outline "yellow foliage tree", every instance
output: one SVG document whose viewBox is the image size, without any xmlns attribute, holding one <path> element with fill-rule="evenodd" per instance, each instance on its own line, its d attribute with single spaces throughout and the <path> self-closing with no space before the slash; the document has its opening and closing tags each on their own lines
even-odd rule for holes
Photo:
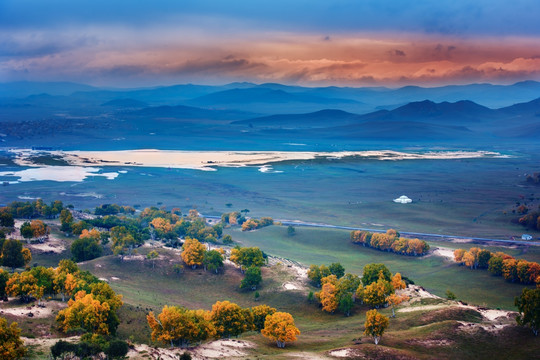
<svg viewBox="0 0 540 360">
<path fill-rule="evenodd" d="M 32 256 L 31 251 L 27 248 L 23 247 L 21 251 L 22 256 L 23 256 L 25 266 L 26 265 L 28 265 L 32 260 Z"/>
<path fill-rule="evenodd" d="M 210 320 L 211 317 L 209 312 L 202 310 L 189 310 L 179 307 L 167 305 L 163 307 L 162 312 L 156 317 L 152 311 L 147 316 L 147 320 L 152 332 L 151 336 L 154 341 L 161 341 L 169 344 L 173 347 L 175 342 L 182 346 L 187 346 L 191 342 L 195 342 L 202 341 L 214 336 L 216 332 L 214 326 Z"/>
<path fill-rule="evenodd" d="M 338 308 L 339 302 L 337 296 L 337 291 L 336 286 L 331 283 L 332 282 L 327 282 L 322 286 L 322 290 L 318 293 L 318 297 L 321 303 L 323 311 L 327 312 L 332 313 Z"/>
<path fill-rule="evenodd" d="M 110 305 L 106 302 L 101 302 L 94 298 L 93 294 L 87 294 L 82 290 L 75 295 L 75 299 L 68 300 L 68 308 L 60 311 L 56 319 L 63 331 L 66 332 L 73 329 L 82 329 L 88 332 L 103 335 L 108 335 L 115 331 L 109 325 Z"/>
<path fill-rule="evenodd" d="M 44 236 L 46 235 L 48 231 L 46 225 L 40 220 L 32 220 L 30 224 L 33 236 L 33 237 L 37 238 L 38 237 Z"/>
<path fill-rule="evenodd" d="M 18 327 L 16 322 L 12 322 L 9 326 L 6 319 L 0 316 L 0 359 L 7 360 L 14 360 L 23 358 L 26 355 L 27 349 L 23 346 L 24 342 L 20 337 L 21 330 Z"/>
<path fill-rule="evenodd" d="M 406 284 L 402 279 L 402 277 L 400 273 L 398 271 L 392 278 L 391 283 L 395 291 L 396 290 L 401 290 L 406 288 Z"/>
<path fill-rule="evenodd" d="M 256 306 L 251 308 L 251 312 L 253 316 L 253 329 L 260 332 L 264 327 L 264 324 L 267 316 L 270 315 L 274 314 L 277 310 L 267 305 L 263 304 L 263 305 Z"/>
<path fill-rule="evenodd" d="M 365 328 L 364 335 L 372 336 L 376 345 L 379 343 L 380 339 L 385 331 L 389 324 L 389 318 L 379 313 L 377 310 L 374 309 L 367 312 L 366 315 Z"/>
<path fill-rule="evenodd" d="M 196 239 L 191 239 L 193 238 L 186 237 L 185 241 L 183 245 L 183 251 L 181 254 L 182 259 L 186 264 L 194 269 L 198 266 L 202 264 L 206 250 L 205 246 Z"/>
<path fill-rule="evenodd" d="M 461 263 L 464 255 L 466 251 L 467 250 L 461 249 L 457 249 L 453 251 L 454 257 L 454 258 L 456 262 Z"/>
<path fill-rule="evenodd" d="M 38 281 L 31 273 L 26 271 L 22 273 L 14 273 L 6 283 L 6 293 L 11 296 L 19 296 L 23 302 L 28 302 L 32 300 L 32 298 L 40 299 L 43 295 L 43 288 L 37 285 Z"/>
<path fill-rule="evenodd" d="M 83 229 L 81 235 L 79 236 L 81 240 L 82 239 L 88 238 L 97 241 L 99 241 L 101 237 L 100 231 L 94 228 L 89 231 L 87 229 Z"/>
<path fill-rule="evenodd" d="M 221 337 L 226 337 L 237 336 L 252 328 L 252 321 L 251 313 L 243 309 L 237 304 L 226 301 L 221 302 L 219 301 L 212 306 L 211 319 L 216 329 L 217 335 Z"/>
<path fill-rule="evenodd" d="M 265 323 L 264 327 L 261 332 L 264 336 L 276 342 L 279 348 L 284 348 L 286 343 L 286 342 L 290 342 L 295 341 L 300 333 L 299 329 L 295 326 L 293 318 L 291 314 L 284 312 L 277 312 L 273 314 L 266 317 Z"/>
<path fill-rule="evenodd" d="M 386 303 L 386 297 L 389 292 L 387 287 L 384 281 L 379 280 L 379 281 L 373 283 L 365 287 L 364 292 L 364 302 L 368 305 L 374 307 L 378 307 Z"/>
</svg>

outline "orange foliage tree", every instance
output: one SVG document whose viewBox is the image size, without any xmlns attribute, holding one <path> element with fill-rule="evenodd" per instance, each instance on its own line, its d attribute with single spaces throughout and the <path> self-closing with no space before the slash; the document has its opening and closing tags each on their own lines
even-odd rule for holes
<svg viewBox="0 0 540 360">
<path fill-rule="evenodd" d="M 183 245 L 183 251 L 181 254 L 181 256 L 186 265 L 191 266 L 194 270 L 198 266 L 202 264 L 206 250 L 205 246 L 196 239 L 191 239 L 193 238 L 186 237 L 185 241 Z"/>
<path fill-rule="evenodd" d="M 110 314 L 111 310 L 110 305 L 106 302 L 101 302 L 94 298 L 93 294 L 88 294 L 84 291 L 80 291 L 75 296 L 75 298 L 68 301 L 68 308 L 60 311 L 56 319 L 63 331 L 66 332 L 73 329 L 82 329 L 89 333 L 104 335 L 114 334 L 118 325 L 111 322 Z"/>
<path fill-rule="evenodd" d="M 372 336 L 376 345 L 379 343 L 380 339 L 385 331 L 389 324 L 389 318 L 379 313 L 377 310 L 374 309 L 367 312 L 366 315 L 365 328 L 364 335 Z"/>
<path fill-rule="evenodd" d="M 264 328 L 264 324 L 267 316 L 270 315 L 274 314 L 277 310 L 276 309 L 264 304 L 262 305 L 256 306 L 251 308 L 251 312 L 253 317 L 253 329 L 259 332 Z"/>
<path fill-rule="evenodd" d="M 277 312 L 273 314 L 266 317 L 265 323 L 264 327 L 261 332 L 264 336 L 276 342 L 279 348 L 284 348 L 287 341 L 288 342 L 295 341 L 300 333 L 300 330 L 295 326 L 293 318 L 291 314 L 284 312 Z"/>
</svg>

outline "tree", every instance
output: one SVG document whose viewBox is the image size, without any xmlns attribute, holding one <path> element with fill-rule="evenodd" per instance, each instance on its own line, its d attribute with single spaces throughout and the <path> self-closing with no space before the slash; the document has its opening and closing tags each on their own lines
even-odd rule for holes
<svg viewBox="0 0 540 360">
<path fill-rule="evenodd" d="M 404 295 L 398 295 L 394 293 L 395 294 L 390 294 L 386 299 L 387 303 L 390 304 L 390 305 L 392 309 L 392 317 L 395 317 L 395 307 L 402 303 L 403 301 L 407 301 L 408 299 L 408 297 Z"/>
<path fill-rule="evenodd" d="M 396 290 L 401 290 L 406 288 L 406 283 L 403 281 L 400 273 L 396 273 L 392 278 L 392 279 L 391 283 L 395 291 Z"/>
<path fill-rule="evenodd" d="M 264 256 L 261 250 L 257 247 L 245 247 L 243 248 L 239 247 L 235 247 L 231 252 L 230 260 L 239 266 L 243 269 L 247 268 L 251 266 L 255 266 L 259 267 L 264 265 L 265 261 Z"/>
<path fill-rule="evenodd" d="M 186 265 L 191 266 L 194 270 L 198 266 L 202 265 L 202 264 L 206 250 L 205 246 L 198 241 L 198 240 L 187 237 L 183 245 L 183 251 L 181 254 L 181 256 Z"/>
<path fill-rule="evenodd" d="M 331 275 L 329 268 L 324 265 L 319 266 L 315 265 L 312 264 L 309 269 L 307 273 L 308 278 L 313 282 L 319 287 L 321 286 L 321 279 L 330 275 Z"/>
<path fill-rule="evenodd" d="M 30 222 L 26 221 L 21 225 L 20 230 L 21 235 L 26 239 L 29 239 L 33 237 L 33 233 L 32 228 Z"/>
<path fill-rule="evenodd" d="M 32 220 L 31 224 L 30 225 L 32 232 L 32 236 L 35 238 L 41 237 L 46 235 L 48 232 L 47 226 L 40 220 Z"/>
<path fill-rule="evenodd" d="M 232 336 L 237 336 L 251 328 L 251 322 L 246 319 L 247 314 L 241 307 L 234 303 L 227 301 L 222 302 L 218 301 L 212 306 L 212 310 L 210 315 L 218 336 L 225 338 L 225 337 L 229 338 Z"/>
<path fill-rule="evenodd" d="M 532 289 L 524 288 L 521 295 L 515 298 L 515 306 L 518 308 L 519 314 L 516 319 L 517 323 L 522 326 L 529 326 L 535 335 L 537 337 L 540 327 L 540 288 Z"/>
<path fill-rule="evenodd" d="M 223 260 L 224 260 L 222 255 L 219 251 L 215 250 L 211 250 L 205 252 L 203 260 L 203 264 L 207 270 L 211 271 L 215 271 L 216 275 L 223 266 Z"/>
<path fill-rule="evenodd" d="M 6 283 L 6 291 L 8 295 L 13 296 L 20 296 L 21 302 L 30 302 L 35 298 L 40 300 L 43 295 L 43 287 L 39 287 L 37 284 L 37 280 L 30 272 L 26 271 L 21 273 L 14 273 Z"/>
<path fill-rule="evenodd" d="M 352 309 L 354 302 L 351 293 L 348 292 L 339 297 L 339 307 L 338 305 L 339 310 L 345 314 L 345 316 L 350 316 L 350 310 Z"/>
<path fill-rule="evenodd" d="M 337 294 L 336 286 L 329 281 L 322 286 L 322 290 L 317 294 L 322 306 L 322 310 L 327 312 L 332 313 L 336 310 L 339 304 Z"/>
<path fill-rule="evenodd" d="M 159 256 L 159 254 L 154 249 L 147 254 L 147 259 L 152 261 L 152 268 L 156 267 L 155 266 L 155 258 L 156 260 Z"/>
<path fill-rule="evenodd" d="M 78 235 L 80 235 L 84 229 L 88 229 L 89 227 L 88 223 L 82 220 L 78 221 L 80 222 L 74 223 L 71 226 L 73 234 Z"/>
<path fill-rule="evenodd" d="M 246 289 L 255 290 L 262 280 L 261 269 L 255 266 L 251 266 L 246 270 L 244 279 L 241 282 L 240 288 L 242 289 Z"/>
<path fill-rule="evenodd" d="M 466 251 L 465 249 L 457 249 L 453 251 L 454 256 L 454 260 L 459 263 L 462 263 L 462 260 L 464 255 Z"/>
<path fill-rule="evenodd" d="M 7 208 L 3 208 L 1 209 L 0 210 L 0 227 L 14 227 L 14 219 L 12 214 L 2 209 L 6 209 Z"/>
<path fill-rule="evenodd" d="M 203 310 L 188 310 L 184 308 L 173 306 L 169 306 L 165 305 L 157 318 L 152 311 L 147 316 L 147 320 L 152 332 L 152 340 L 156 341 L 169 342 L 172 348 L 176 342 L 183 347 L 187 346 L 191 342 L 195 342 L 202 341 L 214 336 L 216 333 L 215 328 L 210 319 L 210 313 Z"/>
<path fill-rule="evenodd" d="M 386 297 L 394 291 L 392 286 L 384 277 L 381 272 L 379 280 L 365 287 L 364 292 L 364 301 L 367 305 L 378 308 L 386 303 Z"/>
<path fill-rule="evenodd" d="M 287 229 L 287 234 L 289 237 L 294 236 L 296 232 L 294 227 L 290 225 L 289 225 Z"/>
<path fill-rule="evenodd" d="M 260 331 L 264 336 L 276 342 L 279 348 L 284 348 L 287 342 L 296 341 L 297 337 L 300 333 L 299 329 L 295 326 L 293 318 L 291 314 L 284 312 L 277 312 L 273 314 L 266 317 L 264 328 Z"/>
<path fill-rule="evenodd" d="M 366 315 L 365 328 L 364 335 L 372 336 L 376 345 L 379 343 L 380 339 L 385 331 L 389 324 L 389 318 L 379 313 L 377 310 L 374 309 L 367 312 Z"/>
<path fill-rule="evenodd" d="M 251 308 L 251 312 L 253 317 L 253 329 L 256 331 L 261 332 L 261 331 L 264 327 L 265 321 L 267 316 L 274 314 L 277 310 L 276 309 L 264 304 L 262 305 L 256 306 Z"/>
<path fill-rule="evenodd" d="M 492 255 L 492 253 L 488 250 L 483 249 L 479 251 L 478 256 L 478 268 L 487 269 L 489 265 L 489 261 Z"/>
<path fill-rule="evenodd" d="M 108 346 L 105 347 L 104 352 L 107 355 L 108 359 L 123 359 L 127 354 L 129 350 L 129 347 L 127 342 L 119 339 L 114 339 L 109 342 Z"/>
<path fill-rule="evenodd" d="M 72 232 L 72 225 L 74 220 L 71 212 L 67 209 L 63 209 L 60 213 L 61 231 L 68 233 Z"/>
<path fill-rule="evenodd" d="M 26 260 L 32 261 L 30 256 L 30 260 L 28 260 L 28 256 L 25 260 L 25 255 L 23 252 L 23 247 L 21 241 L 10 239 L 4 241 L 2 249 L 2 265 L 7 267 L 11 267 L 13 272 L 16 268 L 21 267 L 27 264 Z"/>
<path fill-rule="evenodd" d="M 71 330 L 81 329 L 89 333 L 105 335 L 111 335 L 115 334 L 118 323 L 118 319 L 111 316 L 112 314 L 111 307 L 107 301 L 102 302 L 94 298 L 94 295 L 81 291 L 75 295 L 75 299 L 70 299 L 68 303 L 68 308 L 60 311 L 56 319 L 63 331 L 67 332 Z"/>
<path fill-rule="evenodd" d="M 9 279 L 9 273 L 6 271 L 2 269 L 0 269 L 0 301 L 5 300 L 3 301 L 7 301 L 6 284 Z"/>
<path fill-rule="evenodd" d="M 383 276 L 386 281 L 391 281 L 391 274 L 387 267 L 383 264 L 368 264 L 364 266 L 363 271 L 362 282 L 364 286 L 370 285 L 370 284 L 375 282 L 379 279 L 379 275 L 382 271 Z"/>
<path fill-rule="evenodd" d="M 329 267 L 330 273 L 336 276 L 338 279 L 344 276 L 345 272 L 345 270 L 343 266 L 339 263 L 332 263 Z"/>
<path fill-rule="evenodd" d="M 74 241 L 71 246 L 71 252 L 75 261 L 80 262 L 94 259 L 101 256 L 103 249 L 101 245 L 100 246 L 97 240 L 90 236 L 85 236 L 84 231 L 88 230 L 84 230 L 79 239 Z"/>
<path fill-rule="evenodd" d="M 0 316 L 0 358 L 4 360 L 14 360 L 23 358 L 26 355 L 27 349 L 23 346 L 24 342 L 20 337 L 21 329 L 18 327 L 16 322 L 12 322 L 9 326 L 6 319 Z"/>
</svg>

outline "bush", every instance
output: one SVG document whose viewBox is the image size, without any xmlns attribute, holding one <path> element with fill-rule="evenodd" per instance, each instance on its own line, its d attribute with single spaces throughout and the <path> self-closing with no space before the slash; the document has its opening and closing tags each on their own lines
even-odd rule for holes
<svg viewBox="0 0 540 360">
<path fill-rule="evenodd" d="M 116 339 L 118 340 L 112 340 L 109 344 L 105 349 L 104 352 L 109 358 L 113 359 L 118 358 L 122 358 L 127 355 L 128 351 L 129 351 L 129 347 L 126 341 L 120 340 Z"/>
</svg>

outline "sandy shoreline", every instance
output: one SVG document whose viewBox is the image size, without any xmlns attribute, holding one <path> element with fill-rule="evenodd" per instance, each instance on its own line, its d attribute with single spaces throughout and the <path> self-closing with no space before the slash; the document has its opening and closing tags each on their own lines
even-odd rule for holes
<svg viewBox="0 0 540 360">
<path fill-rule="evenodd" d="M 16 154 L 15 162 L 21 166 L 43 166 L 32 161 L 32 157 L 45 154 L 63 159 L 70 165 L 83 167 L 102 166 L 158 167 L 163 168 L 181 168 L 214 171 L 216 167 L 231 167 L 260 166 L 287 161 L 299 161 L 319 159 L 334 159 L 351 158 L 381 160 L 410 160 L 433 159 L 444 160 L 453 159 L 490 158 L 507 157 L 496 152 L 480 151 L 450 151 L 411 153 L 388 150 L 324 152 L 269 151 L 191 151 L 146 149 L 138 150 L 106 151 L 35 151 L 23 149 L 11 151 Z"/>
</svg>

